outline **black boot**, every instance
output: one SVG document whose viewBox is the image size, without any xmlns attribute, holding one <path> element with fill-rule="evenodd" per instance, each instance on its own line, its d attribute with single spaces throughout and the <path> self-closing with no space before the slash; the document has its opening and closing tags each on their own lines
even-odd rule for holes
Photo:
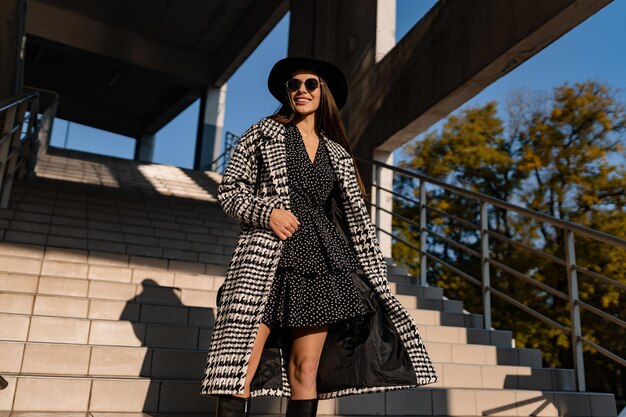
<svg viewBox="0 0 626 417">
<path fill-rule="evenodd" d="M 317 398 L 313 399 L 307 399 L 295 400 L 290 398 L 288 401 L 286 413 L 286 417 L 315 417 L 317 412 L 318 400 Z"/>
<path fill-rule="evenodd" d="M 249 417 L 249 411 L 250 397 L 244 398 L 238 397 L 231 395 L 226 395 L 222 396 L 218 396 L 217 399 L 215 417 Z"/>
</svg>

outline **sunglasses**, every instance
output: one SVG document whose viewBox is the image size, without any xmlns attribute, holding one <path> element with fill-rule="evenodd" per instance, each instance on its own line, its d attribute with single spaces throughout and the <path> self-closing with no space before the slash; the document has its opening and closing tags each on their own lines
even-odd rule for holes
<svg viewBox="0 0 626 417">
<path fill-rule="evenodd" d="M 311 92 L 317 89 L 322 84 L 318 79 L 314 78 L 309 78 L 304 81 L 305 88 L 310 92 Z M 292 78 L 286 82 L 286 85 L 289 90 L 293 92 L 298 91 L 303 81 L 295 78 Z"/>
</svg>

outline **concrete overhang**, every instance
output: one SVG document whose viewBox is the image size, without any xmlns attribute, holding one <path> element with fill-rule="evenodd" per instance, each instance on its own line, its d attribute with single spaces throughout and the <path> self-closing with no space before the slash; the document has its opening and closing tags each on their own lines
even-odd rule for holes
<svg viewBox="0 0 626 417">
<path fill-rule="evenodd" d="M 25 85 L 56 91 L 60 94 L 58 117 L 131 137 L 155 133 L 200 96 L 207 87 L 221 87 L 288 11 L 288 0 L 244 0 L 232 1 L 226 0 L 173 2 L 162 0 L 118 0 L 96 1 L 72 0 L 29 0 L 26 25 L 27 37 L 25 64 Z"/>
<path fill-rule="evenodd" d="M 393 151 L 424 131 L 498 79 L 512 70 L 607 5 L 613 0 L 480 0 L 476 1 L 458 0 L 440 0 L 384 58 L 352 83 L 350 97 L 344 113 L 355 154 L 370 155 L 373 149 Z"/>
</svg>

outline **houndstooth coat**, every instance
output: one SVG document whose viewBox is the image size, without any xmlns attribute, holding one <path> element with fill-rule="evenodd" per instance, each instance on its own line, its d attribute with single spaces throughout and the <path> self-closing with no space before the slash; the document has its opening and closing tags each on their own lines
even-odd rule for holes
<svg viewBox="0 0 626 417">
<path fill-rule="evenodd" d="M 248 362 L 279 260 L 283 241 L 275 235 L 270 226 L 270 213 L 274 207 L 290 211 L 284 138 L 285 126 L 266 117 L 251 126 L 239 140 L 218 188 L 218 199 L 227 214 L 241 221 L 239 237 L 222 286 L 200 394 L 211 395 L 243 393 Z M 436 382 L 437 376 L 412 318 L 390 291 L 387 276 L 387 267 L 375 235 L 375 230 L 357 184 L 352 158 L 340 144 L 321 133 L 320 146 L 326 146 L 340 189 L 345 222 L 361 271 L 370 300 L 379 306 L 378 322 L 362 323 L 358 335 L 353 328 L 329 332 L 318 370 L 318 399 L 326 399 L 346 395 L 406 388 Z M 276 340 L 266 342 L 261 361 L 251 385 L 251 396 L 291 396 L 287 375 L 288 349 L 277 334 Z M 259 160 L 258 154 L 261 161 L 260 178 L 257 194 L 253 194 Z M 351 346 L 364 346 L 359 351 L 342 349 L 348 339 Z M 350 368 L 338 370 L 336 363 L 343 363 Z M 342 380 L 348 374 L 352 375 L 351 380 Z M 379 358 L 375 365 L 372 358 Z"/>
</svg>

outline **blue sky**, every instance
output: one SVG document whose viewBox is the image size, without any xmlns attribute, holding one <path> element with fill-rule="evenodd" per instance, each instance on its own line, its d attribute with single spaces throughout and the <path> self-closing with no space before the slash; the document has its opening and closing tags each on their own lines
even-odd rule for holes
<svg viewBox="0 0 626 417">
<path fill-rule="evenodd" d="M 488 87 L 456 111 L 469 106 L 481 104 L 494 100 L 503 104 L 510 92 L 517 89 L 550 91 L 554 87 L 565 82 L 574 82 L 594 79 L 626 91 L 626 26 L 622 23 L 626 12 L 626 0 L 614 0 L 613 2 L 505 76 Z M 273 113 L 279 104 L 268 92 L 266 86 L 267 75 L 275 62 L 287 55 L 289 19 L 288 13 L 228 81 L 224 132 L 229 131 L 240 134 L 261 118 Z M 157 134 L 154 158 L 155 162 L 175 165 L 187 168 L 192 168 L 199 106 L 197 101 Z M 53 128 L 52 145 L 65 146 L 66 140 L 69 148 L 129 158 L 133 156 L 134 140 L 72 123 L 69 128 L 65 121 L 57 119 Z M 401 39 L 406 33 L 437 1 L 431 0 L 397 0 L 397 40 Z M 396 160 L 402 159 L 401 148 L 395 154 Z M 433 129 L 441 127 L 439 122 Z M 622 90 L 622 100 L 626 96 Z"/>
</svg>

